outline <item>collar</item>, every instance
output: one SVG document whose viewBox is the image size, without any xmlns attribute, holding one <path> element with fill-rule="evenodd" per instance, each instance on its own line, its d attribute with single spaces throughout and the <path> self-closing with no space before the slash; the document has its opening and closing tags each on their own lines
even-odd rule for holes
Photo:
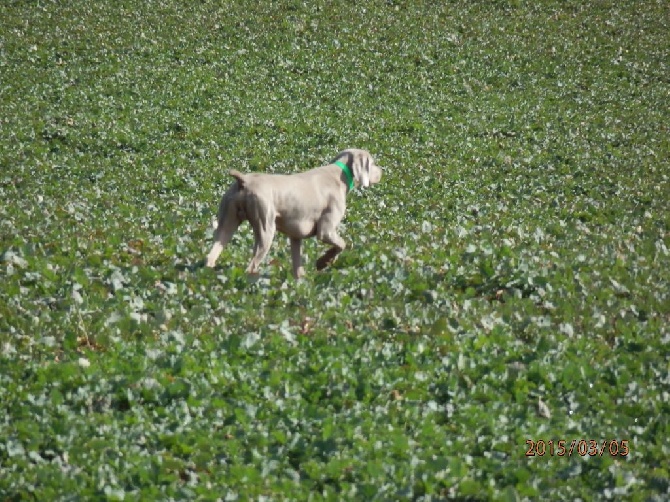
<svg viewBox="0 0 670 502">
<path fill-rule="evenodd" d="M 344 173 L 346 177 L 347 181 L 348 189 L 351 190 L 354 188 L 354 179 L 353 174 L 350 168 L 346 164 L 341 161 L 337 161 L 333 163 L 338 166 Z"/>
</svg>

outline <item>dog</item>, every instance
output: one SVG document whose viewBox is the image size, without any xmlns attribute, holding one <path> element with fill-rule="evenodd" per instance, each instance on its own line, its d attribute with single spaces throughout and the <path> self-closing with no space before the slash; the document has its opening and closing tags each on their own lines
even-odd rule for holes
<svg viewBox="0 0 670 502">
<path fill-rule="evenodd" d="M 301 244 L 303 239 L 314 237 L 331 246 L 316 262 L 317 271 L 328 266 L 346 247 L 345 241 L 337 234 L 337 227 L 345 213 L 347 193 L 356 186 L 368 187 L 381 181 L 382 168 L 376 165 L 370 153 L 359 149 L 348 149 L 339 153 L 331 163 L 305 172 L 289 175 L 253 173 L 243 174 L 236 170 L 229 171 L 235 180 L 222 198 L 218 212 L 218 224 L 214 232 L 214 244 L 206 259 L 206 267 L 213 267 L 217 259 L 241 223 L 249 221 L 254 233 L 254 254 L 246 270 L 250 274 L 258 274 L 259 266 L 268 253 L 277 230 L 290 238 L 293 275 L 297 280 L 306 274 L 302 265 Z"/>
</svg>

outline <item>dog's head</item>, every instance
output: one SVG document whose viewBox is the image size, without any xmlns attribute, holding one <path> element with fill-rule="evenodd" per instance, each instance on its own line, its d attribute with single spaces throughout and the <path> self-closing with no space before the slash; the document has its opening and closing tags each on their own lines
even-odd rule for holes
<svg viewBox="0 0 670 502">
<path fill-rule="evenodd" d="M 370 153 L 365 150 L 357 149 L 348 149 L 339 153 L 333 161 L 334 162 L 338 161 L 343 162 L 350 168 L 357 186 L 368 187 L 379 182 L 382 175 L 382 171 L 381 167 L 376 165 L 373 158 Z"/>
</svg>

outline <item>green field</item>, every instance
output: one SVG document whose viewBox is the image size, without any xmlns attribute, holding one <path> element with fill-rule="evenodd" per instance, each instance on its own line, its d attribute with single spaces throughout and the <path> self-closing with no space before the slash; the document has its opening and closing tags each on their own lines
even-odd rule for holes
<svg viewBox="0 0 670 502">
<path fill-rule="evenodd" d="M 670 2 L 660 1 L 372 1 L 90 1 L 3 0 L 0 21 L 0 500 L 330 500 L 559 499 L 668 500 L 670 483 Z M 219 199 L 231 181 L 229 170 L 291 173 L 322 165 L 348 146 L 368 149 L 385 169 L 381 184 L 351 193 L 341 233 L 349 245 L 331 268 L 317 274 L 314 263 L 325 247 L 311 240 L 304 247 L 307 277 L 297 283 L 292 279 L 288 241 L 279 235 L 257 281 L 245 275 L 253 244 L 249 226 L 242 227 L 213 270 L 203 268 Z"/>
</svg>

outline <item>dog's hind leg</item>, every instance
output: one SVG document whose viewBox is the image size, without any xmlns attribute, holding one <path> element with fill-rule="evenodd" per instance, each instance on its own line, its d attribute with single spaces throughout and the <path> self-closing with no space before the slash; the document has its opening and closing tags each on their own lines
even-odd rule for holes
<svg viewBox="0 0 670 502">
<path fill-rule="evenodd" d="M 275 224 L 273 220 L 271 223 L 261 227 L 257 225 L 254 225 L 254 235 L 255 239 L 254 248 L 254 255 L 247 268 L 247 273 L 253 274 L 257 274 L 261 263 L 268 253 L 274 237 L 275 231 Z"/>
<path fill-rule="evenodd" d="M 214 232 L 214 243 L 207 257 L 206 262 L 206 267 L 213 267 L 217 259 L 222 251 L 229 242 L 242 221 L 236 207 L 231 198 L 224 197 L 220 205 L 219 214 L 218 225 Z"/>
<path fill-rule="evenodd" d="M 276 230 L 275 215 L 273 208 L 267 204 L 261 197 L 256 197 L 254 202 L 247 207 L 249 221 L 252 226 L 255 240 L 254 245 L 254 255 L 247 268 L 247 273 L 252 274 L 257 274 L 261 263 L 268 253 L 274 238 Z"/>
<path fill-rule="evenodd" d="M 206 262 L 206 267 L 213 267 L 221 252 L 230 241 L 233 235 L 240 223 L 237 219 L 233 220 L 231 221 L 227 221 L 223 224 L 218 226 L 215 232 L 215 241 L 207 257 Z"/>
</svg>

